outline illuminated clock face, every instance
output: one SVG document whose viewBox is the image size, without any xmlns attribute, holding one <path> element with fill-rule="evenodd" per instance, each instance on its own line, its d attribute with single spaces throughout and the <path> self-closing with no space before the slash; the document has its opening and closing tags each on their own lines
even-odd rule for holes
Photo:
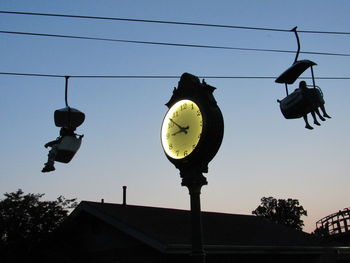
<svg viewBox="0 0 350 263">
<path fill-rule="evenodd" d="M 171 107 L 167 113 L 163 121 L 161 132 L 161 139 L 163 148 L 166 154 L 172 158 L 177 159 L 182 159 L 190 155 L 197 146 L 201 137 L 203 124 L 203 119 L 202 114 L 197 104 L 190 100 L 180 100 Z"/>
</svg>

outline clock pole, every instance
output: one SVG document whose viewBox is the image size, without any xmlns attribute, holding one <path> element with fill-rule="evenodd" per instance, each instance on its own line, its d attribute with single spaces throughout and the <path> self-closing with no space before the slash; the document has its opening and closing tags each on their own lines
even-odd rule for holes
<svg viewBox="0 0 350 263">
<path fill-rule="evenodd" d="M 208 172 L 208 164 L 214 158 L 220 147 L 223 138 L 224 128 L 224 123 L 222 114 L 213 95 L 213 93 L 216 88 L 207 84 L 204 80 L 200 82 L 199 78 L 188 73 L 183 73 L 176 89 L 174 88 L 172 96 L 166 105 L 169 109 L 163 120 L 161 134 L 162 146 L 167 157 L 180 171 L 182 182 L 182 186 L 188 187 L 190 198 L 191 231 L 192 253 L 191 251 L 192 262 L 199 263 L 205 263 L 205 253 L 203 243 L 203 238 L 200 195 L 202 186 L 207 184 L 207 179 L 202 174 Z M 172 140 L 174 136 L 180 136 L 177 134 L 181 134 L 180 139 Z M 182 114 L 182 110 L 187 111 L 193 113 Z M 190 101 L 190 107 L 183 101 Z M 186 117 L 191 115 L 195 114 L 194 118 Z M 171 129 L 175 126 L 175 130 Z"/>
<path fill-rule="evenodd" d="M 203 233 L 202 229 L 201 208 L 201 204 L 200 199 L 201 189 L 203 185 L 207 185 L 206 177 L 204 177 L 199 167 L 191 167 L 180 170 L 180 174 L 182 178 L 182 186 L 186 186 L 188 188 L 190 197 L 191 219 L 191 230 L 192 234 L 191 237 L 192 247 L 192 251 L 191 255 L 193 263 L 205 263 L 205 253 L 203 247 Z"/>
</svg>

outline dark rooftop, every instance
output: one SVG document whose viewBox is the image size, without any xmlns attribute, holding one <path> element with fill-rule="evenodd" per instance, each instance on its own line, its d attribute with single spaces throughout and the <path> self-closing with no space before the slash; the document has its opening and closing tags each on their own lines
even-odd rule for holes
<svg viewBox="0 0 350 263">
<path fill-rule="evenodd" d="M 141 241 L 148 243 L 161 244 L 166 247 L 173 246 L 190 245 L 190 211 L 184 210 L 129 205 L 82 201 L 70 216 L 73 217 L 77 216 L 82 212 L 86 212 L 111 225 Z M 246 246 L 253 247 L 257 246 L 270 247 L 311 247 L 319 245 L 319 240 L 313 235 L 284 226 L 273 223 L 263 218 L 251 215 L 246 215 L 230 214 L 210 212 L 202 212 L 203 232 L 204 246 Z"/>
</svg>

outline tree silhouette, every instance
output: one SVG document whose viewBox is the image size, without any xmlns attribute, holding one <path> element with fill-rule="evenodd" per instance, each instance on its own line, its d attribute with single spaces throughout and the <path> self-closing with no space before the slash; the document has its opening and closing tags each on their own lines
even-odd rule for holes
<svg viewBox="0 0 350 263">
<path fill-rule="evenodd" d="M 70 209 L 76 206 L 75 199 L 66 199 L 61 195 L 54 201 L 40 201 L 44 194 L 25 194 L 19 189 L 15 192 L 3 194 L 6 198 L 0 201 L 0 253 L 4 262 L 15 262 L 30 255 L 35 250 L 36 246 L 58 227 L 67 216 Z"/>
<path fill-rule="evenodd" d="M 307 211 L 300 205 L 298 199 L 276 199 L 272 197 L 261 197 L 261 204 L 251 213 L 257 216 L 261 216 L 266 218 L 271 221 L 276 223 L 285 225 L 294 228 L 301 231 L 304 225 L 303 220 L 301 220 L 301 216 L 307 216 Z"/>
</svg>

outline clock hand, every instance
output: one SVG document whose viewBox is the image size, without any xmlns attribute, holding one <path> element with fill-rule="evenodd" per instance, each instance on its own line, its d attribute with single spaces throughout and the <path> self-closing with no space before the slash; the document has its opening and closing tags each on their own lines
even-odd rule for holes
<svg viewBox="0 0 350 263">
<path fill-rule="evenodd" d="M 175 135 L 182 132 L 182 130 L 178 130 L 178 131 L 172 134 L 172 136 L 176 136 Z"/>
<path fill-rule="evenodd" d="M 189 126 L 185 127 L 183 127 L 178 124 L 170 118 L 168 119 L 175 124 L 180 130 L 172 134 L 174 136 L 179 133 L 184 132 L 186 134 L 188 133 L 187 129 L 189 129 Z"/>
<path fill-rule="evenodd" d="M 172 136 L 174 136 L 179 133 L 184 132 L 185 134 L 189 133 L 184 129 L 182 130 L 180 130 L 172 134 Z"/>
<path fill-rule="evenodd" d="M 183 132 L 186 134 L 187 134 L 187 130 L 189 129 L 189 126 L 185 127 L 184 127 L 180 130 Z"/>
<path fill-rule="evenodd" d="M 168 119 L 178 127 L 181 129 L 183 129 L 183 127 L 178 124 L 170 118 Z"/>
<path fill-rule="evenodd" d="M 185 127 L 181 127 L 181 129 L 171 135 L 174 136 L 179 133 L 184 132 L 186 135 L 188 133 L 187 129 L 189 129 L 189 126 Z"/>
</svg>

